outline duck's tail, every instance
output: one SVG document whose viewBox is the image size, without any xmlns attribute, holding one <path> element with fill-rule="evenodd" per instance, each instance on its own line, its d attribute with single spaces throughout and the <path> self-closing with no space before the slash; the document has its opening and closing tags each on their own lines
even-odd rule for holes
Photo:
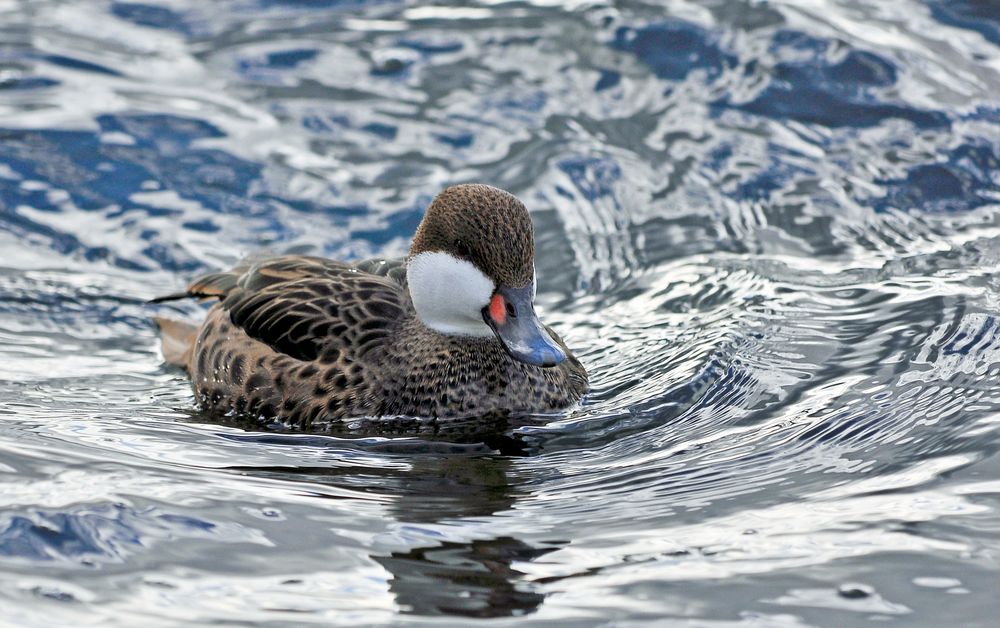
<svg viewBox="0 0 1000 628">
<path fill-rule="evenodd" d="M 224 299 L 237 285 L 244 272 L 252 265 L 254 259 L 248 258 L 230 270 L 205 274 L 192 281 L 184 291 L 153 298 L 148 303 L 160 303 L 188 298 L 205 299 Z M 198 331 L 198 327 L 181 321 L 162 317 L 153 317 L 161 332 L 163 358 L 167 363 L 189 371 L 189 363 Z"/>
<path fill-rule="evenodd" d="M 188 370 L 191 355 L 198 331 L 196 326 L 184 322 L 162 317 L 154 317 L 154 321 L 160 329 L 161 335 L 163 358 L 168 364 Z"/>
<path fill-rule="evenodd" d="M 153 298 L 147 302 L 153 304 L 188 298 L 206 299 L 217 298 L 222 299 L 236 286 L 247 266 L 245 262 L 231 270 L 206 274 L 197 278 L 183 291 Z"/>
</svg>

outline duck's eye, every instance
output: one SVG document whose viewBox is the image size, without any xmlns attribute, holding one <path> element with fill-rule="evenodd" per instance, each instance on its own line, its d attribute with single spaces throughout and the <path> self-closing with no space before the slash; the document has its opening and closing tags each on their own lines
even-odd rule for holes
<svg viewBox="0 0 1000 628">
<path fill-rule="evenodd" d="M 506 311 L 508 315 L 512 318 L 517 318 L 517 313 L 516 308 L 513 304 L 508 301 L 506 304 Z"/>
<path fill-rule="evenodd" d="M 471 250 L 465 242 L 461 240 L 455 240 L 453 244 L 453 250 L 460 256 L 466 258 L 471 258 Z"/>
</svg>

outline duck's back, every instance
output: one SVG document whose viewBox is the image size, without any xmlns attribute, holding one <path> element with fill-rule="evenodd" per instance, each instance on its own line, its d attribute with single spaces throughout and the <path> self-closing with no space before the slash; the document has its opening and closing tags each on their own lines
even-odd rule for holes
<svg viewBox="0 0 1000 628">
<path fill-rule="evenodd" d="M 210 274 L 197 279 L 187 288 L 187 296 L 219 299 L 198 332 L 185 363 L 200 403 L 211 409 L 283 419 L 299 423 L 325 416 L 332 418 L 364 413 L 371 406 L 374 365 L 380 363 L 393 330 L 413 312 L 404 286 L 397 281 L 398 273 L 390 272 L 400 264 L 367 262 L 361 267 L 315 257 L 289 256 L 239 266 L 229 271 Z"/>
</svg>

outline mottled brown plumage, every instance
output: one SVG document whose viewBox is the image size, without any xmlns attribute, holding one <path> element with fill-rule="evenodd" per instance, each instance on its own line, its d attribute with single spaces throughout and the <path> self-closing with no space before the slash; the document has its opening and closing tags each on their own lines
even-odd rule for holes
<svg viewBox="0 0 1000 628">
<path fill-rule="evenodd" d="M 566 361 L 547 369 L 514 360 L 497 338 L 442 334 L 429 328 L 417 317 L 407 286 L 405 261 L 372 260 L 351 265 L 315 257 L 285 256 L 206 275 L 194 280 L 183 295 L 218 299 L 191 344 L 181 340 L 193 330 L 169 321 L 160 321 L 173 362 L 187 369 L 200 404 L 209 409 L 277 420 L 306 427 L 314 423 L 361 416 L 410 415 L 428 417 L 470 417 L 505 412 L 554 410 L 575 402 L 587 390 L 587 373 L 558 337 L 549 332 L 567 354 Z M 532 227 L 527 212 L 514 196 L 491 187 L 474 185 L 449 188 L 434 201 L 416 235 L 411 253 L 440 250 L 469 260 L 503 285 L 524 285 L 533 279 Z"/>
</svg>

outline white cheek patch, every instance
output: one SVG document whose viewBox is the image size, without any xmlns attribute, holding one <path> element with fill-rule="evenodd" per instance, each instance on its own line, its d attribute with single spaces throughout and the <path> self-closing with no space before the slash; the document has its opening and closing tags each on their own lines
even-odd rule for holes
<svg viewBox="0 0 1000 628">
<path fill-rule="evenodd" d="M 443 334 L 475 336 L 493 336 L 493 332 L 483 320 L 481 312 L 489 303 L 495 288 L 494 283 L 471 263 L 439 251 L 421 253 L 411 258 L 407 265 L 407 281 L 412 300 L 420 320 L 428 327 Z"/>
</svg>

